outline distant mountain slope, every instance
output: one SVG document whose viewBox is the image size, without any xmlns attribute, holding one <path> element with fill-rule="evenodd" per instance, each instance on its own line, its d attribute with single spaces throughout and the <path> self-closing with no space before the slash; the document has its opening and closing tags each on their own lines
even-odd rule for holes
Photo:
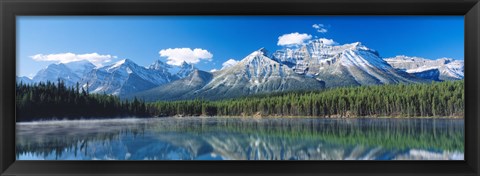
<svg viewBox="0 0 480 176">
<path fill-rule="evenodd" d="M 34 81 L 29 78 L 25 76 L 19 77 L 17 75 L 16 79 L 16 83 L 30 84 L 33 83 L 33 82 Z"/>
<path fill-rule="evenodd" d="M 271 59 L 266 55 L 266 51 L 263 48 L 252 53 L 239 62 L 234 66 L 212 73 L 201 71 L 196 71 L 185 78 L 160 87 L 137 94 L 130 95 L 126 97 L 137 97 L 149 100 L 169 100 L 190 99 L 199 98 L 212 100 L 217 99 L 230 98 L 258 94 L 285 91 L 310 90 L 319 90 L 324 88 L 324 83 L 313 78 L 298 74 L 288 67 L 278 62 Z"/>
<path fill-rule="evenodd" d="M 139 66 L 129 59 L 124 59 L 113 64 L 93 70 L 84 77 L 81 82 L 84 87 L 88 87 L 91 93 L 103 93 L 117 95 L 122 95 L 142 91 L 170 82 L 179 78 L 172 76 L 169 72 L 165 72 L 159 68 L 151 69 Z"/>
<path fill-rule="evenodd" d="M 195 91 L 200 89 L 207 84 L 211 80 L 213 76 L 211 73 L 195 69 L 191 74 L 186 77 L 176 81 L 148 90 L 124 96 L 124 98 L 133 99 L 131 98 L 137 97 L 145 100 L 145 101 L 168 100 L 190 99 L 196 96 Z"/>
<path fill-rule="evenodd" d="M 86 89 L 88 85 L 88 90 L 92 93 L 102 93 L 117 95 L 121 95 L 138 92 L 153 88 L 185 77 L 191 73 L 196 69 L 193 65 L 185 62 L 178 66 L 169 65 L 159 60 L 157 60 L 147 67 L 140 66 L 128 59 L 125 59 L 103 67 L 97 68 L 91 63 L 85 60 L 66 63 L 57 63 L 48 65 L 47 67 L 41 70 L 31 79 L 27 77 L 17 77 L 17 82 L 30 83 L 49 82 L 57 82 L 59 79 L 63 81 L 67 87 L 74 87 L 78 82 Z"/>
<path fill-rule="evenodd" d="M 166 74 L 167 72 L 178 79 L 183 78 L 187 76 L 191 73 L 196 69 L 193 64 L 190 64 L 184 61 L 180 66 L 177 66 L 169 65 L 159 60 L 157 60 L 149 66 L 148 69 L 151 69 L 160 71 Z"/>
<path fill-rule="evenodd" d="M 435 60 L 427 59 L 419 57 L 399 56 L 391 58 L 386 58 L 385 61 L 386 61 L 395 68 L 401 70 L 426 78 L 434 80 L 458 80 L 464 78 L 464 62 L 461 60 L 456 60 L 449 58 L 442 58 Z M 438 72 L 438 74 L 428 74 L 433 72 Z"/>
<path fill-rule="evenodd" d="M 51 64 L 45 68 L 41 70 L 33 77 L 32 82 L 38 83 L 39 82 L 46 82 L 48 81 L 53 82 L 57 82 L 59 78 L 64 82 L 66 86 L 70 87 L 75 85 L 78 81 L 79 82 L 84 75 L 94 69 L 95 67 L 93 64 L 87 61 L 75 61 L 77 62 L 63 63 Z"/>
<path fill-rule="evenodd" d="M 324 83 L 313 78 L 298 74 L 288 67 L 268 57 L 266 50 L 263 48 L 252 53 L 236 64 L 232 66 L 214 73 L 214 77 L 211 82 L 197 92 L 208 97 L 233 97 L 249 95 L 285 91 L 308 90 L 319 90 L 324 88 Z"/>
<path fill-rule="evenodd" d="M 184 61 L 179 67 L 177 71 L 173 73 L 179 77 L 179 78 L 183 78 L 189 75 L 197 69 L 192 64 L 188 64 L 188 63 Z"/>
<path fill-rule="evenodd" d="M 320 40 L 311 40 L 306 44 L 296 49 L 287 49 L 276 51 L 273 55 L 274 59 L 291 66 L 297 73 L 311 75 L 316 78 L 325 81 L 326 87 L 361 85 L 391 84 L 394 83 L 411 83 L 424 81 L 411 75 L 393 68 L 385 61 L 380 57 L 377 51 L 368 48 L 359 42 L 342 45 L 329 45 L 325 44 Z"/>
<path fill-rule="evenodd" d="M 77 74 L 80 78 L 82 77 L 89 72 L 94 69 L 95 69 L 96 66 L 90 62 L 85 60 L 81 60 L 81 61 L 70 62 L 65 64 L 73 73 Z"/>
</svg>

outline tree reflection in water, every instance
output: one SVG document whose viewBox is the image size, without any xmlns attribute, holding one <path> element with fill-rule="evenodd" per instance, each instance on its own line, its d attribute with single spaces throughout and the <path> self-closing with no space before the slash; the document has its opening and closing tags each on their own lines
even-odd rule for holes
<svg viewBox="0 0 480 176">
<path fill-rule="evenodd" d="M 229 160 L 392 160 L 396 159 L 409 160 L 423 160 L 427 159 L 440 160 L 464 160 L 464 119 L 327 119 L 305 118 L 232 118 L 210 117 L 187 117 L 181 118 L 128 119 L 60 121 L 17 123 L 16 152 L 17 159 L 22 160 L 42 159 L 51 160 L 218 160 L 222 159 Z"/>
</svg>

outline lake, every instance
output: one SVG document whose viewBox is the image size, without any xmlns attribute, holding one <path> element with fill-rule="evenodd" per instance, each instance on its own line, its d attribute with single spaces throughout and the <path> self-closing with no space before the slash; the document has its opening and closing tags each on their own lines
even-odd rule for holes
<svg viewBox="0 0 480 176">
<path fill-rule="evenodd" d="M 198 117 L 168 117 L 170 118 L 87 120 L 28 122 L 16 123 L 16 160 L 464 160 L 464 119 L 398 119 L 376 118 L 345 119 L 303 118 L 254 118 Z"/>
</svg>

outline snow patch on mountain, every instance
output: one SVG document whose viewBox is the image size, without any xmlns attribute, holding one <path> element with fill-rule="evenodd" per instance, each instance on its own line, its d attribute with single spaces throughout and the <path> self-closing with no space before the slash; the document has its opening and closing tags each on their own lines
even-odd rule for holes
<svg viewBox="0 0 480 176">
<path fill-rule="evenodd" d="M 418 57 L 412 57 L 401 55 L 396 57 L 388 58 L 383 59 L 388 62 L 391 66 L 397 69 L 405 71 L 412 74 L 420 74 L 426 72 L 437 69 L 439 73 L 438 77 L 432 77 L 429 79 L 448 80 L 456 80 L 464 78 L 464 60 L 457 60 L 450 58 L 441 58 L 434 60 Z"/>
</svg>

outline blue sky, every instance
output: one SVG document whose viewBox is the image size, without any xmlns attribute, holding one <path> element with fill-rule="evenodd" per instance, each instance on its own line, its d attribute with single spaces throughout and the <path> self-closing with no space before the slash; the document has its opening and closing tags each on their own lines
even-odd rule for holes
<svg viewBox="0 0 480 176">
<path fill-rule="evenodd" d="M 220 69 L 223 63 L 230 59 L 239 60 L 263 46 L 271 52 L 289 46 L 278 45 L 286 42 L 279 42 L 279 37 L 291 33 L 289 40 L 298 41 L 298 37 L 324 38 L 331 39 L 340 44 L 352 43 L 359 41 L 366 46 L 379 52 L 382 57 L 392 57 L 398 55 L 414 56 L 434 59 L 445 57 L 463 60 L 464 54 L 464 16 L 150 16 L 133 16 L 71 17 L 51 16 L 41 17 L 17 16 L 17 76 L 32 76 L 39 70 L 52 63 L 86 59 L 94 60 L 96 65 L 106 65 L 111 62 L 126 58 L 130 59 L 142 66 L 147 66 L 157 59 L 173 64 L 179 64 L 182 59 L 195 63 L 195 67 L 205 70 Z M 312 27 L 315 23 L 317 28 Z"/>
</svg>

